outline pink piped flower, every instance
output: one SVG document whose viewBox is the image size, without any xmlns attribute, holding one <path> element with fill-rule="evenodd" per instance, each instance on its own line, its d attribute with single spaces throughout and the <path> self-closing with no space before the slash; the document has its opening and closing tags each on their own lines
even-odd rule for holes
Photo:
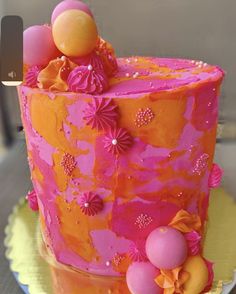
<svg viewBox="0 0 236 294">
<path fill-rule="evenodd" d="M 98 195 L 91 192 L 87 192 L 89 193 L 85 193 L 80 197 L 79 202 L 80 207 L 82 212 L 86 215 L 91 216 L 93 216 L 97 214 L 102 210 L 104 206 L 103 201 Z"/>
<path fill-rule="evenodd" d="M 191 255 L 197 255 L 200 251 L 201 236 L 195 231 L 193 231 L 189 233 L 184 234 L 188 245 L 189 251 Z"/>
<path fill-rule="evenodd" d="M 90 65 L 95 69 L 104 70 L 104 68 L 103 63 L 101 58 L 96 52 L 92 52 L 92 53 L 86 56 L 82 57 L 70 58 L 72 61 L 78 65 L 81 65 L 86 66 Z"/>
<path fill-rule="evenodd" d="M 38 211 L 39 209 L 37 197 L 37 195 L 35 191 L 36 190 L 33 190 L 29 192 L 28 193 L 26 197 L 26 199 L 28 202 L 29 207 L 34 211 Z"/>
<path fill-rule="evenodd" d="M 33 66 L 31 67 L 30 67 L 26 73 L 25 78 L 25 82 L 26 86 L 34 88 L 37 87 L 38 79 L 37 81 L 39 73 L 43 69 L 39 66 Z"/>
<path fill-rule="evenodd" d="M 113 128 L 115 129 L 111 129 L 105 136 L 104 141 L 104 147 L 106 150 L 114 155 L 119 155 L 123 153 L 129 149 L 132 145 L 133 143 L 133 139 L 129 133 L 125 129 L 121 128 Z"/>
<path fill-rule="evenodd" d="M 116 104 L 115 106 L 113 102 L 111 99 L 96 98 L 98 99 L 93 99 L 93 100 L 84 111 L 84 115 L 83 119 L 85 120 L 87 125 L 91 125 L 92 129 L 105 130 L 113 127 L 116 125 L 116 121 L 118 117 L 117 108 Z"/>
<path fill-rule="evenodd" d="M 216 188 L 220 186 L 223 174 L 223 170 L 220 168 L 218 164 L 213 164 L 209 178 L 208 183 L 209 188 Z"/>
<path fill-rule="evenodd" d="M 81 65 L 72 70 L 68 77 L 68 80 L 67 80 L 69 88 L 70 91 L 78 93 L 95 94 L 100 94 L 107 90 L 109 85 L 107 76 L 106 75 L 104 71 L 98 68 L 93 68 L 93 66 L 91 65 L 85 66 Z"/>
<path fill-rule="evenodd" d="M 130 246 L 129 256 L 133 262 L 141 262 L 146 261 L 148 260 L 146 255 L 145 248 L 145 241 L 137 241 L 136 243 L 132 243 Z"/>
</svg>

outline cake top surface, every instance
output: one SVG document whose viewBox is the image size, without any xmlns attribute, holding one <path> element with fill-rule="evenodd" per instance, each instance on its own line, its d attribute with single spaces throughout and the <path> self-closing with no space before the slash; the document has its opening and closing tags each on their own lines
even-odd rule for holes
<svg viewBox="0 0 236 294">
<path fill-rule="evenodd" d="M 117 58 L 118 69 L 115 75 L 109 78 L 109 89 L 99 94 L 94 92 L 93 96 L 112 97 L 137 97 L 141 94 L 150 93 L 157 93 L 163 91 L 177 90 L 183 87 L 188 87 L 190 88 L 201 85 L 207 82 L 214 82 L 223 78 L 224 74 L 223 70 L 217 66 L 210 65 L 201 61 L 190 60 L 186 59 L 164 58 L 150 57 L 132 56 L 134 57 L 121 58 Z M 64 93 L 67 91 L 58 91 L 54 89 L 55 93 Z M 76 94 L 70 91 L 69 90 L 66 94 Z M 83 93 L 86 95 L 91 95 L 88 93 Z M 46 91 L 49 89 L 41 89 Z"/>
<path fill-rule="evenodd" d="M 132 57 L 128 58 L 118 58 L 118 71 L 116 75 L 110 79 L 110 89 L 103 94 L 103 96 L 113 96 L 132 95 L 136 94 L 157 92 L 177 89 L 183 86 L 192 86 L 211 81 L 213 82 L 222 78 L 224 74 L 222 70 L 219 67 L 210 65 L 201 61 L 197 61 L 184 59 L 164 58 L 147 57 Z"/>
</svg>

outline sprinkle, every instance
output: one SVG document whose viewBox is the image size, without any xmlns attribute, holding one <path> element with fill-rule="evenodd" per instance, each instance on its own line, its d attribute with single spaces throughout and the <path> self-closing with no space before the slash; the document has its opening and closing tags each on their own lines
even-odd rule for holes
<svg viewBox="0 0 236 294">
<path fill-rule="evenodd" d="M 111 263 L 109 262 L 111 261 L 106 261 L 106 263 L 105 263 L 107 267 L 109 267 Z"/>
<path fill-rule="evenodd" d="M 116 264 L 114 265 L 118 267 L 124 258 L 124 257 L 120 255 L 119 255 L 117 252 L 113 258 L 113 263 Z"/>
<path fill-rule="evenodd" d="M 139 76 L 139 72 L 135 72 L 133 75 L 133 78 L 137 78 Z"/>
<path fill-rule="evenodd" d="M 112 142 L 113 145 L 117 145 L 118 143 L 117 139 L 113 139 Z"/>
<path fill-rule="evenodd" d="M 66 59 L 65 55 L 64 57 L 63 55 L 61 58 L 62 61 L 65 61 Z"/>
<path fill-rule="evenodd" d="M 196 161 L 195 165 L 193 169 L 193 173 L 196 174 L 201 175 L 206 169 L 208 164 L 209 156 L 209 155 L 205 153 L 201 155 Z"/>
<path fill-rule="evenodd" d="M 138 58 L 135 58 L 134 61 L 137 62 L 138 62 Z"/>
<path fill-rule="evenodd" d="M 130 73 L 126 73 L 126 77 L 130 77 Z"/>
<path fill-rule="evenodd" d="M 151 217 L 146 214 L 140 214 L 137 218 L 135 222 L 135 226 L 136 224 L 139 228 L 140 229 L 145 228 L 154 220 Z"/>
<path fill-rule="evenodd" d="M 180 192 L 180 194 L 179 192 L 177 196 L 180 197 L 183 195 L 183 192 Z"/>
<path fill-rule="evenodd" d="M 90 72 L 93 68 L 93 67 L 90 63 L 90 65 L 88 65 L 88 69 Z"/>
<path fill-rule="evenodd" d="M 147 125 L 154 119 L 155 115 L 151 109 L 149 108 L 145 108 L 147 109 L 139 109 L 136 115 L 135 121 L 135 125 L 139 128 L 143 126 Z"/>
<path fill-rule="evenodd" d="M 66 175 L 71 176 L 72 173 L 76 166 L 76 162 L 74 157 L 68 153 L 65 153 L 62 158 L 61 165 L 62 167 L 63 165 L 64 170 Z"/>
</svg>

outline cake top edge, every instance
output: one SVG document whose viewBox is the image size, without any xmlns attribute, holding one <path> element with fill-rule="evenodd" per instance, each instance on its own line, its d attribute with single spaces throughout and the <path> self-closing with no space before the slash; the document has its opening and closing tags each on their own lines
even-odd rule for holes
<svg viewBox="0 0 236 294">
<path fill-rule="evenodd" d="M 224 71 L 218 66 L 210 65 L 202 61 L 192 60 L 188 59 L 174 58 L 144 57 L 138 56 L 117 58 L 117 63 L 118 67 L 116 72 L 113 76 L 109 78 L 109 89 L 101 93 L 77 93 L 73 91 L 59 91 L 56 89 L 40 89 L 36 88 L 33 90 L 58 95 L 58 94 L 69 95 L 81 95 L 91 97 L 111 97 L 115 98 L 122 97 L 139 97 L 141 94 L 160 93 L 164 91 L 177 91 L 183 89 L 192 89 L 207 83 L 215 83 L 222 80 L 224 76 Z M 26 85 L 22 85 L 28 88 L 33 88 Z"/>
</svg>

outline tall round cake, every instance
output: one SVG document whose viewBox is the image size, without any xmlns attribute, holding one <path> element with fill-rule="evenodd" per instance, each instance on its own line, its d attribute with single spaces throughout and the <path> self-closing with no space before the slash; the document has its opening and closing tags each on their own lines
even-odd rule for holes
<svg viewBox="0 0 236 294">
<path fill-rule="evenodd" d="M 91 25 L 94 20 L 92 16 L 81 8 L 71 8 L 69 4 L 78 1 L 66 0 L 55 9 L 58 15 L 51 28 L 47 26 L 56 48 L 46 64 L 37 64 L 37 52 L 26 67 L 24 84 L 18 88 L 23 123 L 26 135 L 28 155 L 34 189 L 30 199 L 38 203 L 42 233 L 47 247 L 59 262 L 93 274 L 112 276 L 127 275 L 127 282 L 131 293 L 182 293 L 197 294 L 206 292 L 211 286 L 213 277 L 212 266 L 202 255 L 202 242 L 204 238 L 210 189 L 219 185 L 222 170 L 213 162 L 218 114 L 218 101 L 223 72 L 220 68 L 198 61 L 164 58 L 143 57 L 115 58 L 113 49 L 110 44 L 98 37 L 94 45 L 82 44 L 76 57 L 76 38 L 68 43 L 68 38 L 62 45 L 56 29 L 67 20 L 67 29 L 73 31 L 72 19 L 77 12 Z M 92 40 L 94 32 L 92 28 L 89 34 Z"/>
</svg>

